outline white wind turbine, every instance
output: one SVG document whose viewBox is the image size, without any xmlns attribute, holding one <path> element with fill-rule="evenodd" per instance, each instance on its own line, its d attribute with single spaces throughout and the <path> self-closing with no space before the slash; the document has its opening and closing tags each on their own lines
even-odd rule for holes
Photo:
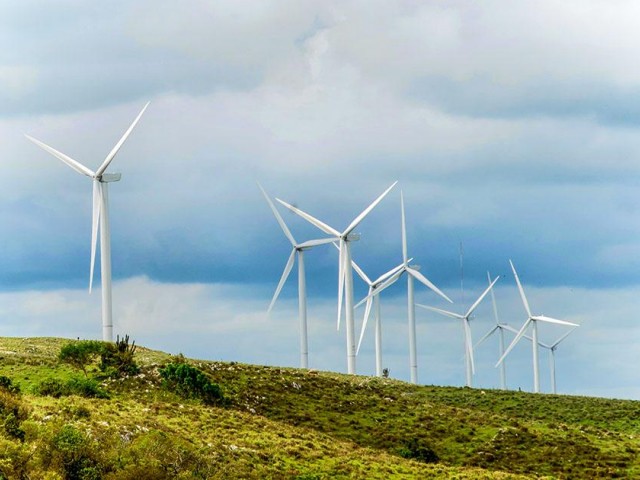
<svg viewBox="0 0 640 480">
<path fill-rule="evenodd" d="M 433 291 L 449 302 L 453 303 L 449 298 L 424 276 L 418 270 L 420 265 L 409 265 L 407 242 L 405 214 L 403 196 L 401 191 L 401 213 L 402 245 L 403 261 L 402 268 L 390 277 L 367 296 L 359 304 L 369 300 L 370 296 L 376 296 L 397 281 L 403 273 L 407 272 L 407 290 L 408 312 L 409 340 L 411 383 L 417 384 L 417 358 L 416 335 L 415 313 L 414 290 L 414 278 L 418 280 Z"/>
<path fill-rule="evenodd" d="M 532 325 L 532 333 L 531 337 L 532 341 L 533 359 L 534 389 L 534 393 L 539 393 L 540 389 L 538 355 L 539 340 L 538 339 L 538 322 L 549 323 L 577 327 L 577 324 L 541 315 L 534 316 L 531 312 L 528 302 L 512 261 L 509 260 L 519 291 L 520 295 L 528 317 L 507 349 L 496 364 L 496 367 L 502 363 L 506 357 L 525 334 L 529 325 Z"/>
<path fill-rule="evenodd" d="M 304 251 L 319 245 L 330 243 L 339 240 L 335 237 L 307 241 L 299 244 L 295 239 L 270 198 L 260 184 L 258 185 L 285 235 L 289 240 L 292 246 L 292 250 L 268 309 L 268 313 L 270 313 L 292 269 L 297 255 L 298 267 L 298 295 L 299 317 L 300 339 L 300 350 L 301 368 L 308 369 L 307 315 L 306 292 L 306 280 L 304 258 Z"/>
<path fill-rule="evenodd" d="M 572 333 L 573 329 L 571 329 L 558 338 L 556 341 L 551 344 L 546 344 L 541 341 L 539 345 L 549 350 L 549 356 L 550 376 L 552 389 L 552 393 L 555 394 L 557 393 L 556 379 L 555 366 L 555 351 L 560 343 L 571 333 Z"/>
<path fill-rule="evenodd" d="M 98 231 L 100 232 L 101 271 L 102 319 L 103 340 L 111 343 L 113 330 L 112 312 L 111 275 L 111 260 L 108 194 L 108 183 L 121 180 L 121 173 L 104 173 L 144 113 L 150 102 L 147 103 L 95 172 L 68 156 L 60 152 L 29 135 L 25 135 L 28 139 L 63 162 L 76 171 L 91 178 L 93 182 L 93 203 L 91 252 L 89 289 L 91 293 L 92 287 Z"/>
<path fill-rule="evenodd" d="M 508 324 L 504 324 L 500 322 L 498 314 L 497 306 L 493 289 L 491 289 L 491 296 L 494 315 L 496 324 L 478 341 L 474 347 L 475 349 L 493 334 L 497 331 L 499 332 L 499 354 L 500 358 L 504 354 L 505 348 L 504 330 L 510 331 L 516 334 L 519 332 Z M 501 390 L 506 390 L 506 362 L 502 362 L 500 365 Z M 489 272 L 487 272 L 488 283 L 491 284 L 492 282 Z"/>
<path fill-rule="evenodd" d="M 471 306 L 464 315 L 421 304 L 417 304 L 418 306 L 438 313 L 442 315 L 461 320 L 463 322 L 465 346 L 466 385 L 471 388 L 472 384 L 472 377 L 475 373 L 475 369 L 473 353 L 473 346 L 470 326 L 469 323 L 471 316 L 475 310 L 493 287 L 500 277 L 496 277 L 485 290 Z"/>
<path fill-rule="evenodd" d="M 324 232 L 339 238 L 339 267 L 338 290 L 338 327 L 339 329 L 342 306 L 343 294 L 345 298 L 345 314 L 347 353 L 347 366 L 349 374 L 355 374 L 356 370 L 354 326 L 353 274 L 352 269 L 350 243 L 360 237 L 352 233 L 360 223 L 382 200 L 397 183 L 397 180 L 389 187 L 372 203 L 354 219 L 344 231 L 340 232 L 301 210 L 277 198 L 280 203 L 311 223 Z"/>
<path fill-rule="evenodd" d="M 360 336 L 356 351 L 357 356 L 361 346 L 373 303 L 374 316 L 375 322 L 375 347 L 376 369 L 376 376 L 380 377 L 383 375 L 382 356 L 382 335 L 381 318 L 379 296 L 372 294 L 384 281 L 404 267 L 404 262 L 387 272 L 383 274 L 373 282 L 356 263 L 352 261 L 353 268 L 363 281 L 367 284 L 369 288 Z"/>
</svg>

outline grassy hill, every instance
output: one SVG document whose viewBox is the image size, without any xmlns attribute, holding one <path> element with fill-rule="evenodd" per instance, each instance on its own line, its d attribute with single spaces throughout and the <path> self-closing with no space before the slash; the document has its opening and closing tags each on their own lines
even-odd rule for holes
<svg viewBox="0 0 640 480">
<path fill-rule="evenodd" d="M 98 394 L 89 388 L 69 395 L 44 386 L 89 382 L 81 371 L 57 360 L 58 352 L 69 340 L 46 338 L 0 338 L 0 376 L 8 377 L 21 391 L 12 391 L 10 385 L 0 386 L 0 478 L 58 479 L 281 478 L 313 479 L 332 478 L 607 478 L 640 478 L 640 402 L 461 388 L 415 386 L 392 380 L 292 369 L 181 359 L 138 347 L 134 357 L 141 370 L 136 375 L 108 378 L 94 363 L 89 369 L 89 377 L 98 378 Z M 206 403 L 197 398 L 186 398 L 175 385 L 168 387 L 159 374 L 162 367 L 172 363 L 192 365 L 221 387 L 225 399 Z"/>
</svg>

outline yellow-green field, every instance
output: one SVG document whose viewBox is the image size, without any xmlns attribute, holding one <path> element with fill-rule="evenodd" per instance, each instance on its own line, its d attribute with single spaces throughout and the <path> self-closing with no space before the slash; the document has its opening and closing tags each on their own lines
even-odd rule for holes
<svg viewBox="0 0 640 480">
<path fill-rule="evenodd" d="M 291 369 L 187 360 L 223 389 L 224 400 L 214 405 L 182 396 L 163 382 L 158 369 L 176 359 L 164 353 L 138 348 L 134 354 L 141 373 L 123 378 L 106 378 L 93 362 L 87 375 L 96 379 L 107 398 L 87 398 L 76 395 L 50 396 L 39 393 L 39 386 L 53 378 L 63 382 L 73 378 L 84 379 L 83 372 L 57 360 L 60 348 L 70 340 L 43 338 L 1 338 L 0 343 L 0 373 L 21 389 L 19 394 L 0 388 L 0 423 L 0 478 L 53 479 L 286 478 L 306 479 L 339 478 L 640 478 L 640 402 L 459 388 L 416 386 L 393 380 Z"/>
</svg>

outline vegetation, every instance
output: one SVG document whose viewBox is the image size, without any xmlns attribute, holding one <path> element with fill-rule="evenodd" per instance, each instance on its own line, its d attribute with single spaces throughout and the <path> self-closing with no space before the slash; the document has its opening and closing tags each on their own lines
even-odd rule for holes
<svg viewBox="0 0 640 480">
<path fill-rule="evenodd" d="M 80 368 L 59 360 L 60 349 L 70 342 L 56 339 L 5 339 L 0 340 L 0 478 L 99 479 L 143 479 L 276 478 L 312 479 L 343 478 L 640 478 L 640 402 L 459 388 L 415 386 L 385 378 L 372 378 L 231 363 L 194 361 L 128 345 L 126 355 L 136 364 L 135 374 L 123 369 L 111 376 L 101 369 L 97 355 L 85 365 L 87 376 L 77 376 Z M 78 391 L 55 397 L 38 390 L 43 384 L 63 388 L 73 380 L 91 381 L 109 397 L 87 397 Z"/>
<path fill-rule="evenodd" d="M 164 387 L 175 391 L 180 395 L 186 398 L 200 399 L 206 404 L 212 405 L 218 403 L 222 403 L 223 397 L 222 391 L 218 385 L 211 382 L 201 370 L 182 361 L 178 362 L 173 362 L 158 370 L 160 375 L 164 381 L 163 383 Z"/>
</svg>

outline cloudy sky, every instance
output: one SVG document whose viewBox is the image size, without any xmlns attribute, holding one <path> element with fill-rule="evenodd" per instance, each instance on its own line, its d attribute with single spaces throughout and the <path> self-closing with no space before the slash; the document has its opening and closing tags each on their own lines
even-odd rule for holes
<svg viewBox="0 0 640 480">
<path fill-rule="evenodd" d="M 109 169 L 123 174 L 122 181 L 110 185 L 115 333 L 129 333 L 139 344 L 193 357 L 290 366 L 299 365 L 295 269 L 270 318 L 265 313 L 291 248 L 256 186 L 258 180 L 270 194 L 289 201 L 340 230 L 396 179 L 400 183 L 357 229 L 362 239 L 352 245 L 353 258 L 373 278 L 400 262 L 400 189 L 406 197 L 409 253 L 425 274 L 457 303 L 449 308 L 463 310 L 486 287 L 486 271 L 502 276 L 495 293 L 501 320 L 518 328 L 526 318 L 507 259 L 514 260 L 534 312 L 581 324 L 557 350 L 558 389 L 564 393 L 640 399 L 638 307 L 640 303 L 640 63 L 639 4 L 629 1 L 521 2 L 233 1 L 0 2 L 0 105 L 0 240 L 0 335 L 100 338 L 100 295 L 87 293 L 90 248 L 91 182 L 27 141 L 22 134 L 31 134 L 95 170 L 146 102 L 152 103 Z M 344 330 L 335 332 L 337 260 L 335 249 L 326 247 L 307 253 L 310 364 L 313 369 L 346 371 Z M 463 385 L 462 326 L 418 309 L 419 382 L 424 384 Z M 394 378 L 409 379 L 405 281 L 401 281 L 382 296 L 384 362 Z M 522 342 L 507 360 L 508 386 L 532 390 L 531 346 Z M 498 387 L 496 337 L 477 348 L 477 387 Z M 319 232 L 292 213 L 281 211 L 298 241 L 316 238 Z M 490 301 L 480 307 L 471 326 L 476 340 L 494 324 Z M 358 374 L 374 372 L 372 332 L 368 332 L 358 360 Z M 417 301 L 445 308 L 441 300 L 424 288 L 417 288 Z M 547 351 L 541 351 L 542 390 L 550 390 Z M 545 325 L 540 336 L 548 343 L 565 332 Z M 356 282 L 356 297 L 364 296 L 366 287 Z M 463 276 L 460 267 L 460 242 L 463 246 Z"/>
</svg>

